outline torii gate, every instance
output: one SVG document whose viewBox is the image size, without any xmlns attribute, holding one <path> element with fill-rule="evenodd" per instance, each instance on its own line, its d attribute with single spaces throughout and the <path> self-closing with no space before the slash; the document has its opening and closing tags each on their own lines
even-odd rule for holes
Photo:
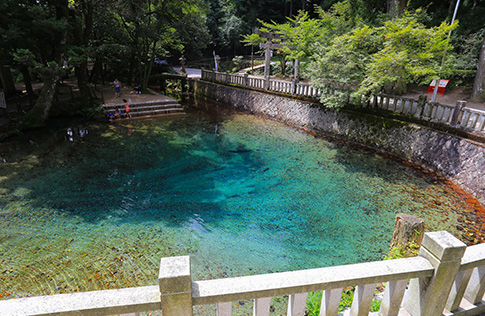
<svg viewBox="0 0 485 316">
<path fill-rule="evenodd" d="M 261 43 L 259 48 L 265 48 L 265 64 L 264 73 L 265 85 L 265 89 L 269 89 L 270 71 L 271 56 L 270 51 L 272 49 L 295 48 L 280 42 L 284 39 L 284 34 L 278 33 L 263 32 L 258 29 L 254 29 L 253 33 L 261 36 L 262 37 L 267 39 L 266 43 Z M 299 60 L 295 58 L 294 63 L 294 77 L 296 81 L 298 81 L 299 75 Z M 273 43 L 272 39 L 280 41 L 279 43 Z"/>
</svg>

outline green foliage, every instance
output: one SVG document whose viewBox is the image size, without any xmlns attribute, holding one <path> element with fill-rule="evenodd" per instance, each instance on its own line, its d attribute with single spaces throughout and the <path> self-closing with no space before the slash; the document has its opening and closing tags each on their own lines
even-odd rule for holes
<svg viewBox="0 0 485 316">
<path fill-rule="evenodd" d="M 407 13 L 402 17 L 386 22 L 380 31 L 385 40 L 383 48 L 373 55 L 366 69 L 366 76 L 359 88 L 359 93 L 363 94 L 382 91 L 389 93 L 401 94 L 406 92 L 406 85 L 411 83 L 420 84 L 428 83 L 439 74 L 441 61 L 444 51 L 448 49 L 448 32 L 455 28 L 457 24 L 450 26 L 443 22 L 439 27 L 429 28 L 418 22 L 419 10 L 415 14 Z M 441 74 L 450 74 L 452 66 L 448 63 Z"/>
<path fill-rule="evenodd" d="M 232 70 L 233 73 L 239 71 L 241 69 L 242 69 L 244 62 L 244 57 L 242 56 L 235 56 L 232 60 L 232 61 L 234 64 L 234 66 Z"/>
<path fill-rule="evenodd" d="M 415 243 L 411 243 L 407 245 L 399 245 L 396 247 L 392 247 L 389 255 L 385 255 L 383 256 L 385 260 L 398 259 L 399 259 L 416 256 L 418 255 L 420 246 Z"/>
<path fill-rule="evenodd" d="M 320 291 L 318 292 L 314 292 L 308 293 L 306 304 L 307 316 L 317 316 L 319 315 L 322 297 L 322 292 Z"/>
<path fill-rule="evenodd" d="M 371 304 L 370 312 L 378 312 L 380 309 L 382 301 L 379 300 L 375 298 L 373 298 Z"/>
<path fill-rule="evenodd" d="M 345 308 L 351 306 L 355 290 L 355 287 L 351 286 L 351 287 L 344 288 L 343 293 L 342 291 L 342 296 L 339 307 L 339 311 L 341 311 Z"/>
<path fill-rule="evenodd" d="M 265 22 L 261 22 L 262 26 L 259 30 L 266 32 L 282 34 L 284 39 L 278 40 L 273 39 L 272 42 L 277 44 L 280 43 L 286 46 L 278 51 L 287 55 L 288 55 L 288 59 L 304 59 L 312 55 L 313 50 L 312 47 L 314 43 L 324 39 L 326 34 L 325 30 L 322 26 L 322 20 L 310 18 L 307 12 L 300 11 L 298 15 L 294 18 L 288 18 L 286 23 L 281 24 L 273 22 L 269 23 Z"/>
<path fill-rule="evenodd" d="M 251 34 L 243 35 L 243 40 L 241 40 L 242 43 L 246 43 L 243 45 L 248 46 L 259 46 L 259 44 L 264 42 L 264 39 L 259 36 L 259 34 L 255 34 L 253 33 Z"/>
<path fill-rule="evenodd" d="M 485 27 L 476 32 L 469 34 L 461 36 L 457 36 L 452 39 L 453 46 L 459 46 L 455 55 L 455 68 L 462 70 L 476 70 L 484 36 L 485 36 Z"/>
<path fill-rule="evenodd" d="M 318 316 L 320 312 L 320 308 L 322 299 L 322 292 L 320 291 L 318 292 L 314 292 L 308 293 L 306 304 L 306 312 L 307 310 L 306 316 Z M 353 300 L 355 289 L 356 288 L 352 286 L 345 288 L 342 292 L 342 294 L 339 306 L 339 312 L 343 311 L 342 310 L 351 306 Z M 381 305 L 381 301 L 373 297 L 371 304 L 370 312 L 378 312 Z M 380 291 L 377 287 L 374 293 L 379 293 Z"/>
<path fill-rule="evenodd" d="M 400 17 L 387 21 L 381 26 L 377 27 L 367 26 L 357 27 L 343 35 L 334 37 L 331 41 L 314 45 L 315 51 L 310 72 L 310 77 L 314 86 L 323 90 L 321 100 L 325 106 L 332 108 L 341 108 L 353 99 L 363 95 L 381 92 L 398 94 L 406 92 L 407 85 L 428 83 L 431 79 L 437 76 L 440 69 L 440 64 L 444 51 L 449 49 L 447 35 L 457 24 L 451 26 L 445 23 L 433 28 L 428 28 L 421 22 L 423 13 L 420 9 L 413 13 L 407 13 Z M 441 71 L 441 75 L 450 75 L 453 70 L 450 57 Z M 334 93 L 335 88 L 340 91 Z"/>
<path fill-rule="evenodd" d="M 319 315 L 322 297 L 322 291 L 318 292 L 314 292 L 308 293 L 306 305 L 306 310 L 308 311 L 307 316 L 317 316 Z M 345 308 L 351 306 L 354 294 L 355 287 L 348 287 L 343 290 L 341 300 L 340 299 L 339 311 L 341 311 Z"/>
</svg>

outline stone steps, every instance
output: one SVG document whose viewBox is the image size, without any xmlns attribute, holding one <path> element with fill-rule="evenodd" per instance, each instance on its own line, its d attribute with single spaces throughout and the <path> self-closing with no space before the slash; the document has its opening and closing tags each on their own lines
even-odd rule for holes
<svg viewBox="0 0 485 316">
<path fill-rule="evenodd" d="M 130 103 L 130 110 L 131 118 L 127 117 L 126 116 L 124 103 L 103 104 L 103 107 L 106 113 L 106 114 L 115 112 L 116 108 L 120 108 L 122 113 L 122 119 L 135 119 L 156 117 L 165 116 L 182 115 L 186 114 L 181 105 L 174 100 L 170 99 L 165 99 L 163 100 L 150 101 L 138 102 L 134 102 Z"/>
</svg>

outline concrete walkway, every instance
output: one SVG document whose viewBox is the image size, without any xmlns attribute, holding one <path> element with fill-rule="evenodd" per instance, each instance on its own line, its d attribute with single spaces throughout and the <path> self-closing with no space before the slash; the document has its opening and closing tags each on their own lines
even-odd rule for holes
<svg viewBox="0 0 485 316">
<path fill-rule="evenodd" d="M 96 92 L 100 97 L 102 95 L 105 104 L 124 104 L 123 99 L 130 101 L 130 103 L 141 103 L 161 100 L 166 101 L 173 101 L 175 104 L 177 101 L 165 95 L 159 93 L 150 89 L 146 92 L 141 94 L 136 94 L 133 87 L 127 85 L 121 82 L 122 87 L 121 88 L 120 97 L 115 97 L 115 91 L 114 87 L 111 83 L 107 83 L 104 85 L 98 85 Z"/>
</svg>

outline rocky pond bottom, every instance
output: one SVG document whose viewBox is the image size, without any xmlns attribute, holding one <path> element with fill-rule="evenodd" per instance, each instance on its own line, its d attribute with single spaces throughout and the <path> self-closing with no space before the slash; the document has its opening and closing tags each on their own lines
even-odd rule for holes
<svg viewBox="0 0 485 316">
<path fill-rule="evenodd" d="M 188 116 L 108 124 L 104 123 L 85 123 L 33 132 L 13 139 L 0 147 L 0 299 L 18 297 L 157 284 L 159 259 L 168 256 L 191 255 L 194 279 L 219 278 L 347 264 L 381 259 L 388 251 L 396 213 L 402 212 L 423 217 L 428 231 L 445 230 L 460 237 L 482 238 L 465 230 L 474 226 L 474 209 L 458 194 L 444 183 L 395 161 L 370 152 L 330 142 L 276 122 L 227 110 L 211 114 L 192 111 Z"/>
</svg>

